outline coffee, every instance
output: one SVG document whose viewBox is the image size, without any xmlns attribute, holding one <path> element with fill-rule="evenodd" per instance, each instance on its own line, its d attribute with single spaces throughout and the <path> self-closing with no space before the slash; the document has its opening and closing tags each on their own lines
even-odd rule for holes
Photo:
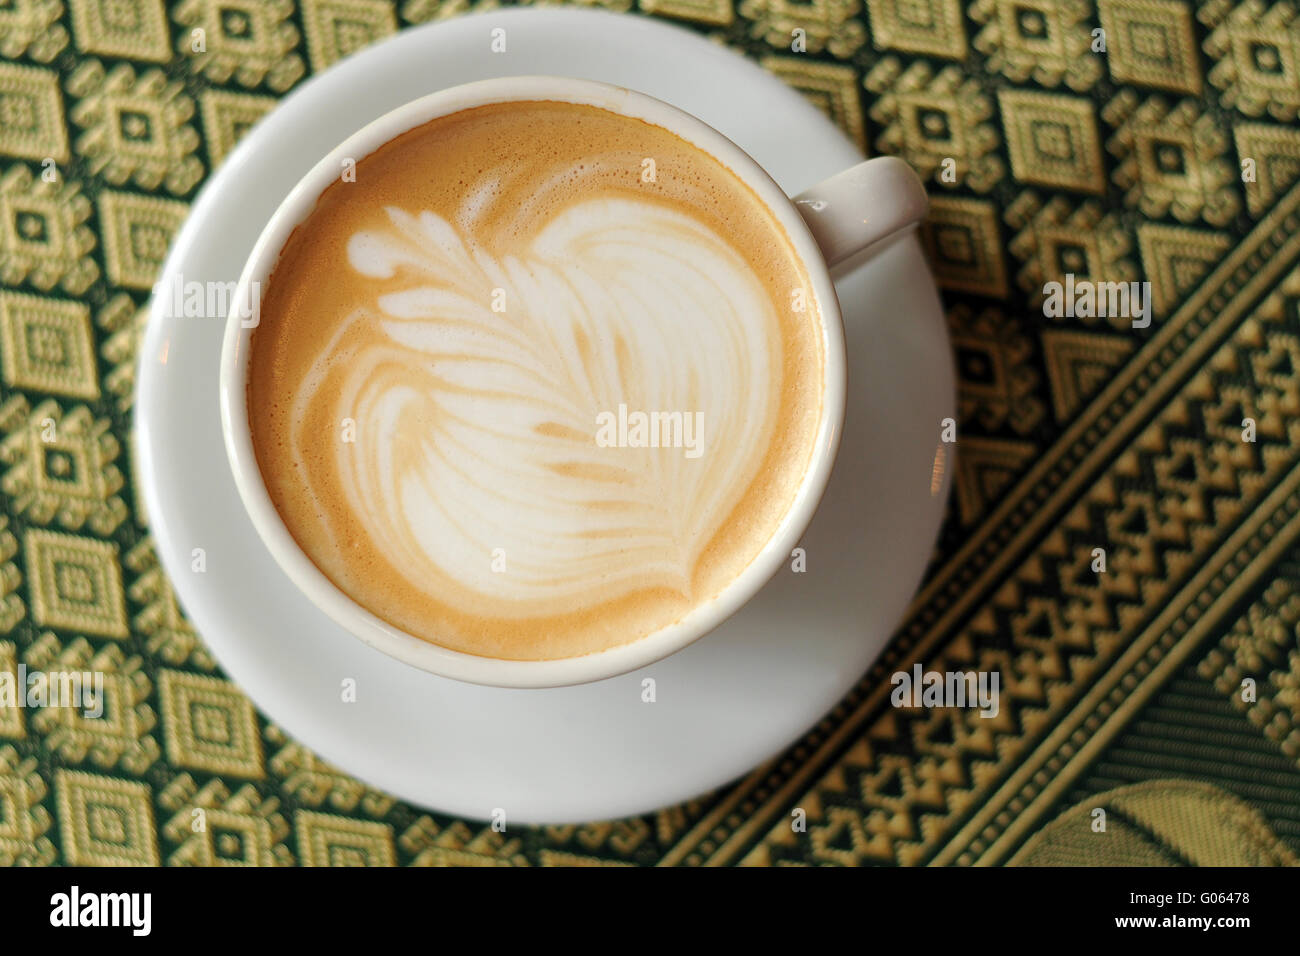
<svg viewBox="0 0 1300 956">
<path fill-rule="evenodd" d="M 663 128 L 598 108 L 547 100 L 485 105 L 431 121 L 384 144 L 331 185 L 287 242 L 267 282 L 251 344 L 248 395 L 253 446 L 268 493 L 293 538 L 321 572 L 354 601 L 401 630 L 456 651 L 501 659 L 538 660 L 583 655 L 632 641 L 673 623 L 721 592 L 759 553 L 786 515 L 810 462 L 822 411 L 825 342 L 809 277 L 779 222 L 748 186 L 714 158 Z"/>
</svg>

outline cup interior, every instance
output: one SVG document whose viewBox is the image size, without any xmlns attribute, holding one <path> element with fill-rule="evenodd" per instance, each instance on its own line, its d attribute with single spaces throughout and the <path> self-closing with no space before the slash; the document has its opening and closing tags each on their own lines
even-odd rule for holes
<svg viewBox="0 0 1300 956">
<path fill-rule="evenodd" d="M 257 240 L 239 280 L 226 326 L 220 370 L 219 398 L 223 436 L 238 491 L 256 531 L 279 566 L 305 595 L 335 622 L 382 653 L 429 672 L 463 681 L 505 687 L 546 687 L 584 683 L 631 671 L 674 653 L 715 628 L 757 592 L 789 556 L 811 518 L 828 479 L 842 427 L 845 398 L 844 341 L 838 302 L 825 262 L 807 226 L 785 193 L 748 155 L 707 124 L 650 96 L 606 84 L 558 77 L 510 77 L 466 84 L 415 100 L 364 126 L 319 161 L 282 202 Z M 475 656 L 433 644 L 396 627 L 357 604 L 326 577 L 298 546 L 275 508 L 265 487 L 253 446 L 247 400 L 250 346 L 259 296 L 290 234 L 310 215 L 320 194 L 336 179 L 344 157 L 359 161 L 398 135 L 437 118 L 491 103 L 543 100 L 590 105 L 661 126 L 722 163 L 762 200 L 781 227 L 808 275 L 821 320 L 824 363 L 821 414 L 812 459 L 782 520 L 757 557 L 716 596 L 696 606 L 677 622 L 631 642 L 584 656 L 544 660 L 510 660 Z"/>
</svg>

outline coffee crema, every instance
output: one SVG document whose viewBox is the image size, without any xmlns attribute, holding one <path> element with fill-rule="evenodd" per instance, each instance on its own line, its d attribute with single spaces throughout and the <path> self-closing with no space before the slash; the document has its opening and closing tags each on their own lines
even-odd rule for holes
<svg viewBox="0 0 1300 956">
<path fill-rule="evenodd" d="M 253 446 L 271 500 L 303 553 L 344 593 L 378 617 L 422 639 L 465 653 L 501 659 L 540 660 L 584 655 L 636 640 L 675 622 L 718 594 L 754 560 L 785 516 L 809 466 L 822 411 L 824 341 L 810 280 L 780 223 L 751 189 L 717 160 L 663 128 L 595 107 L 546 100 L 485 105 L 433 120 L 390 141 L 357 163 L 354 180 L 333 182 L 287 242 L 267 283 L 252 341 L 248 393 Z"/>
</svg>

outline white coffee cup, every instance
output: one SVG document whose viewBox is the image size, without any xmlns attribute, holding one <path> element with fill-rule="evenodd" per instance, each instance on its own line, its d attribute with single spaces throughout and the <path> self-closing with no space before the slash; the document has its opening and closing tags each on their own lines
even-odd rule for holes
<svg viewBox="0 0 1300 956">
<path fill-rule="evenodd" d="M 549 76 L 518 76 L 475 82 L 434 93 L 393 110 L 355 133 L 314 166 L 279 206 L 257 240 L 239 280 L 225 334 L 220 371 L 220 407 L 223 434 L 237 489 L 257 532 L 280 567 L 317 607 L 345 629 L 389 656 L 432 673 L 469 682 L 506 687 L 547 687 L 589 682 L 637 669 L 678 651 L 715 628 L 748 601 L 790 557 L 821 499 L 833 464 L 844 419 L 846 372 L 841 314 L 830 270 L 851 258 L 858 262 L 917 224 L 926 214 L 928 200 L 919 178 L 905 162 L 891 157 L 872 159 L 851 168 L 790 199 L 751 157 L 713 128 L 677 108 L 640 93 L 597 82 Z M 695 607 L 678 622 L 624 645 L 579 657 L 533 661 L 494 659 L 457 652 L 418 638 L 373 615 L 338 589 L 300 549 L 277 512 L 264 485 L 253 448 L 247 402 L 250 339 L 255 325 L 259 295 L 292 231 L 307 218 L 322 192 L 339 178 L 345 158 L 357 161 L 406 131 L 439 117 L 486 104 L 532 100 L 558 101 L 595 106 L 663 127 L 715 158 L 752 189 L 781 224 L 808 273 L 822 327 L 825 362 L 822 416 L 811 462 L 784 518 L 757 557 L 715 597 Z"/>
</svg>

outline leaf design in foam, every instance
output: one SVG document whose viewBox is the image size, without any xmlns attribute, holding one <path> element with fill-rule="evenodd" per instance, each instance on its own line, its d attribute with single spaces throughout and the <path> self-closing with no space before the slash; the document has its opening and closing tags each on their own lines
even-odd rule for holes
<svg viewBox="0 0 1300 956">
<path fill-rule="evenodd" d="M 387 228 L 353 235 L 347 251 L 352 268 L 385 283 L 344 324 L 306 381 L 319 382 L 330 369 L 343 377 L 334 416 L 357 421 L 357 442 L 339 445 L 338 469 L 353 507 L 375 517 L 368 533 L 411 583 L 453 606 L 472 612 L 487 598 L 521 616 L 575 611 L 648 587 L 670 588 L 688 597 L 700 554 L 755 476 L 770 441 L 781 386 L 777 320 L 764 289 L 740 255 L 707 226 L 654 202 L 597 198 L 568 207 L 526 240 L 497 255 L 468 241 L 439 215 L 389 209 Z M 684 448 L 601 448 L 596 441 L 598 415 L 622 405 L 631 411 L 703 413 L 703 446 L 699 457 L 688 457 Z M 495 548 L 506 553 L 506 573 L 491 570 Z M 492 311 L 493 289 L 505 291 L 506 311 Z"/>
</svg>

